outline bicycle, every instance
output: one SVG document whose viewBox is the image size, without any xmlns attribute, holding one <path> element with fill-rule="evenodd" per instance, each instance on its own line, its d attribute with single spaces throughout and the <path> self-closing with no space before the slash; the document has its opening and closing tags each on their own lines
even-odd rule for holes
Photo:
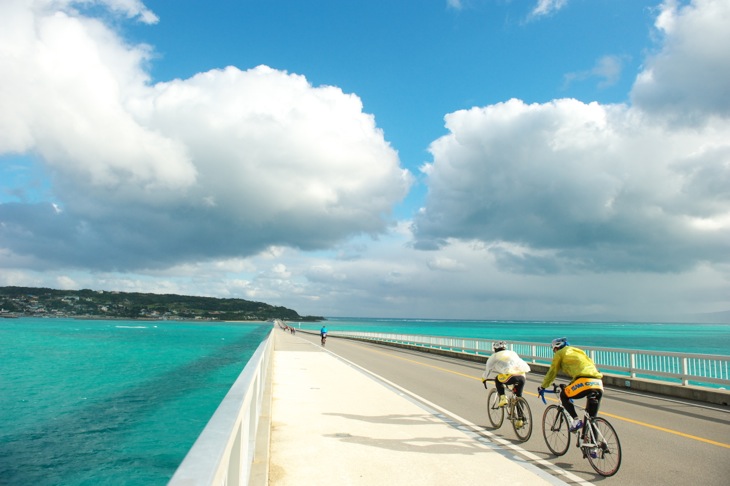
<svg viewBox="0 0 730 486">
<path fill-rule="evenodd" d="M 327 335 L 326 334 L 322 334 L 321 337 L 321 346 L 325 346 L 326 341 L 327 337 Z"/>
<path fill-rule="evenodd" d="M 505 412 L 507 408 L 507 416 L 512 425 L 516 435 L 521 442 L 525 442 L 530 438 L 532 431 L 532 414 L 528 402 L 522 397 L 516 396 L 516 386 L 505 386 L 510 393 L 507 406 L 499 407 L 499 395 L 496 388 L 491 388 L 488 393 L 487 397 L 488 409 L 488 419 L 495 429 L 500 428 L 504 420 Z M 484 383 L 486 388 L 486 380 Z"/>
<path fill-rule="evenodd" d="M 580 449 L 584 458 L 588 460 L 592 468 L 599 474 L 606 477 L 612 476 L 618 472 L 622 457 L 620 441 L 614 428 L 606 419 L 599 417 L 591 417 L 585 408 L 576 405 L 576 407 L 584 412 L 582 429 L 577 430 L 576 446 Z M 545 410 L 542 421 L 543 436 L 550 451 L 556 456 L 562 456 L 567 452 L 570 444 L 570 416 L 559 401 L 559 404 L 551 404 Z M 544 393 L 552 393 L 559 394 L 566 385 L 553 385 L 553 390 L 542 390 L 539 395 L 542 400 L 546 405 Z"/>
</svg>

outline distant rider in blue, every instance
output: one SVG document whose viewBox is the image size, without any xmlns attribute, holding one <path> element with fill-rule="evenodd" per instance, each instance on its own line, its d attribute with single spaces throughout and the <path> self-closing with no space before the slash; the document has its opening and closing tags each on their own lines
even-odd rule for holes
<svg viewBox="0 0 730 486">
<path fill-rule="evenodd" d="M 322 326 L 322 327 L 320 330 L 320 334 L 322 338 L 326 338 L 327 334 L 328 331 L 326 326 Z"/>
</svg>

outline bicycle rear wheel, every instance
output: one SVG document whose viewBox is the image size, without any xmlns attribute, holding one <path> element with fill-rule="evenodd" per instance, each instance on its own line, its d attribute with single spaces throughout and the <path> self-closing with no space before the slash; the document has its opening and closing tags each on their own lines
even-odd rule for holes
<svg viewBox="0 0 730 486">
<path fill-rule="evenodd" d="M 517 397 L 514 411 L 514 415 L 512 418 L 512 425 L 517 436 L 521 442 L 526 442 L 530 438 L 532 431 L 532 417 L 531 410 L 527 401 L 522 397 Z"/>
<path fill-rule="evenodd" d="M 598 446 L 593 451 L 595 458 L 589 453 L 587 459 L 595 471 L 601 475 L 606 477 L 613 476 L 618 470 L 621 464 L 621 448 L 618 436 L 615 430 L 609 422 L 602 418 L 595 418 L 592 420 L 594 430 L 595 442 Z"/>
<path fill-rule="evenodd" d="M 552 453 L 557 456 L 563 456 L 567 451 L 570 444 L 570 435 L 568 422 L 562 409 L 557 405 L 550 405 L 545 410 L 542 421 L 542 432 L 547 446 Z"/>
<path fill-rule="evenodd" d="M 496 388 L 491 388 L 487 396 L 487 405 L 488 417 L 490 422 L 494 428 L 498 428 L 502 425 L 504 418 L 504 408 L 498 406 L 499 400 L 499 395 Z"/>
</svg>

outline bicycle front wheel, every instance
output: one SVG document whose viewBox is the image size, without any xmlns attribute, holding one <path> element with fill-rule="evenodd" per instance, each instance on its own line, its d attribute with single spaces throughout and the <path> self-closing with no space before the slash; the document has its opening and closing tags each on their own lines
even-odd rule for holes
<svg viewBox="0 0 730 486">
<path fill-rule="evenodd" d="M 567 452 L 570 444 L 570 438 L 569 425 L 563 409 L 557 405 L 550 405 L 545 410 L 542 421 L 542 432 L 547 446 L 552 453 L 557 456 L 562 456 Z"/>
<path fill-rule="evenodd" d="M 532 431 L 532 414 L 528 402 L 522 397 L 518 397 L 516 400 L 512 421 L 513 428 L 517 436 L 521 442 L 526 442 L 530 438 Z"/>
<path fill-rule="evenodd" d="M 496 388 L 491 388 L 487 396 L 488 416 L 490 422 L 495 429 L 501 427 L 504 419 L 504 408 L 499 407 L 499 395 Z"/>
<path fill-rule="evenodd" d="M 619 469 L 621 462 L 621 448 L 618 436 L 615 430 L 609 422 L 602 418 L 593 418 L 593 424 L 594 434 L 597 447 L 589 452 L 587 457 L 593 469 L 601 475 L 606 477 L 613 476 Z"/>
</svg>

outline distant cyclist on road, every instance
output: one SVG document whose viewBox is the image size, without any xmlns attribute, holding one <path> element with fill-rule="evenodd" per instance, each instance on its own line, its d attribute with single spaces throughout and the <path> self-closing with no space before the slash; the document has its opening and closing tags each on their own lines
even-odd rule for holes
<svg viewBox="0 0 730 486">
<path fill-rule="evenodd" d="M 486 363 L 485 371 L 482 376 L 482 382 L 485 388 L 487 379 L 492 372 L 498 373 L 494 384 L 500 398 L 499 407 L 503 407 L 507 405 L 508 401 L 505 395 L 505 385 L 516 385 L 515 393 L 518 397 L 522 397 L 522 393 L 525 383 L 525 374 L 530 371 L 530 366 L 513 351 L 506 349 L 507 345 L 505 341 L 498 341 L 493 343 L 493 353 L 489 358 Z"/>
<path fill-rule="evenodd" d="M 583 398 L 588 396 L 586 410 L 591 417 L 595 417 L 598 412 L 603 391 L 602 375 L 598 370 L 593 362 L 583 350 L 570 345 L 565 337 L 555 339 L 551 342 L 554 355 L 552 363 L 538 391 L 540 393 L 552 384 L 559 370 L 571 377 L 571 382 L 560 392 L 560 399 L 564 408 L 568 412 L 572 419 L 570 426 L 571 431 L 579 430 L 582 426 L 582 420 L 578 420 L 574 404 L 569 400 Z"/>
<path fill-rule="evenodd" d="M 320 330 L 321 342 L 323 346 L 325 342 L 327 337 L 328 330 L 326 326 L 322 326 Z"/>
</svg>

